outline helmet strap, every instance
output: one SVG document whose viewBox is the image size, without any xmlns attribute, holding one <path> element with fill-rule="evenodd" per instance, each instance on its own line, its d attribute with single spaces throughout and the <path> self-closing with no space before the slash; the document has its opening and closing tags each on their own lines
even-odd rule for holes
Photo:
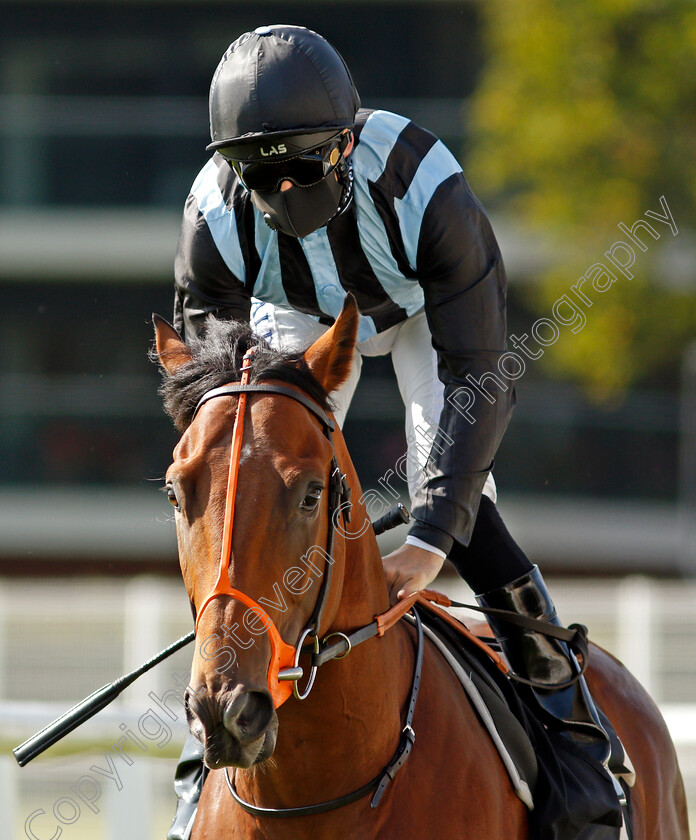
<svg viewBox="0 0 696 840">
<path fill-rule="evenodd" d="M 336 212 L 328 221 L 341 215 L 347 210 L 351 203 L 353 196 L 353 191 L 354 177 L 352 161 L 347 160 L 343 172 L 338 175 L 343 188 L 338 208 Z"/>
<path fill-rule="evenodd" d="M 343 154 L 353 138 L 350 131 L 341 137 L 339 144 L 340 159 L 335 171 L 342 186 L 342 192 L 340 201 L 336 213 L 328 220 L 330 221 L 344 213 L 350 205 L 353 195 L 353 188 L 354 176 L 352 158 L 352 152 L 346 158 Z"/>
<path fill-rule="evenodd" d="M 343 179 L 347 176 L 349 168 L 348 160 L 345 156 L 345 151 L 353 139 L 352 131 L 348 131 L 339 138 L 338 146 L 337 146 L 340 156 L 339 161 L 337 165 L 336 170 L 340 179 Z"/>
</svg>

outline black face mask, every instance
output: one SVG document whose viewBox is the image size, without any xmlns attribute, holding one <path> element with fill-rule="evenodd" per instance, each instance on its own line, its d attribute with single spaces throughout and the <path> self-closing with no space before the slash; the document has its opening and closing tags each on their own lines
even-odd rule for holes
<svg viewBox="0 0 696 840">
<path fill-rule="evenodd" d="M 286 191 L 264 192 L 251 191 L 251 199 L 254 205 L 263 215 L 266 222 L 270 228 L 297 238 L 304 238 L 324 225 L 336 214 L 340 204 L 343 191 L 343 186 L 332 171 L 325 178 L 309 187 L 301 187 L 294 185 Z"/>
</svg>

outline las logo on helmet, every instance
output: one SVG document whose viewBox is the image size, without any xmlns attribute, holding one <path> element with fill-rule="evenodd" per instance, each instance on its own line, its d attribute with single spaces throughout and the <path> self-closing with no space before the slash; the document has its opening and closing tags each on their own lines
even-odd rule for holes
<svg viewBox="0 0 696 840">
<path fill-rule="evenodd" d="M 287 152 L 287 148 L 285 144 L 281 143 L 276 146 L 271 146 L 269 151 L 265 151 L 263 147 L 260 147 L 260 154 L 265 157 L 268 156 L 280 154 L 284 154 Z"/>
</svg>

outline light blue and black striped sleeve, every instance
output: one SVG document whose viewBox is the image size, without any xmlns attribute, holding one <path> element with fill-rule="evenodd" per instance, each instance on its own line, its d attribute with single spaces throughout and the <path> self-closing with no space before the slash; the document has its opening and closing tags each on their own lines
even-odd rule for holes
<svg viewBox="0 0 696 840">
<path fill-rule="evenodd" d="M 412 261 L 425 298 L 425 311 L 438 359 L 438 374 L 445 387 L 445 402 L 438 425 L 455 443 L 433 451 L 432 459 L 414 499 L 412 535 L 449 553 L 454 540 L 463 545 L 469 545 L 483 486 L 512 413 L 515 388 L 497 366 L 506 344 L 506 276 L 499 248 L 485 212 L 470 189 L 458 165 L 442 144 L 436 144 L 422 163 L 400 208 L 402 230 L 409 224 L 412 235 L 404 239 L 408 258 Z M 468 389 L 466 415 L 448 399 L 461 387 Z M 437 156 L 429 175 L 427 170 L 428 156 Z M 473 384 L 481 382 L 488 396 Z M 422 200 L 428 200 L 421 216 Z M 437 171 L 445 173 L 440 181 Z"/>
<path fill-rule="evenodd" d="M 249 320 L 250 302 L 250 290 L 247 285 L 249 255 L 245 255 L 245 237 L 239 234 L 244 228 L 245 209 L 242 202 L 236 201 L 231 191 L 234 186 L 224 170 L 219 170 L 218 162 L 214 157 L 203 169 L 194 183 L 185 205 L 174 270 L 175 279 L 174 326 L 186 340 L 201 333 L 208 318 Z"/>
</svg>

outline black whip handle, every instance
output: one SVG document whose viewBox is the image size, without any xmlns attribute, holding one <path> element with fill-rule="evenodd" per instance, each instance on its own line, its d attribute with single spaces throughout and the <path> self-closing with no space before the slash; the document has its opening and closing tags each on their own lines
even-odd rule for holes
<svg viewBox="0 0 696 840">
<path fill-rule="evenodd" d="M 402 503 L 397 503 L 392 509 L 372 523 L 375 535 L 379 535 L 384 532 L 409 522 L 410 518 L 409 512 Z"/>
<path fill-rule="evenodd" d="M 100 688 L 74 706 L 19 746 L 13 749 L 13 753 L 19 765 L 23 766 L 82 724 L 116 699 L 121 692 L 138 678 L 160 662 L 191 642 L 195 637 L 195 632 L 191 631 L 135 670 Z"/>
</svg>

